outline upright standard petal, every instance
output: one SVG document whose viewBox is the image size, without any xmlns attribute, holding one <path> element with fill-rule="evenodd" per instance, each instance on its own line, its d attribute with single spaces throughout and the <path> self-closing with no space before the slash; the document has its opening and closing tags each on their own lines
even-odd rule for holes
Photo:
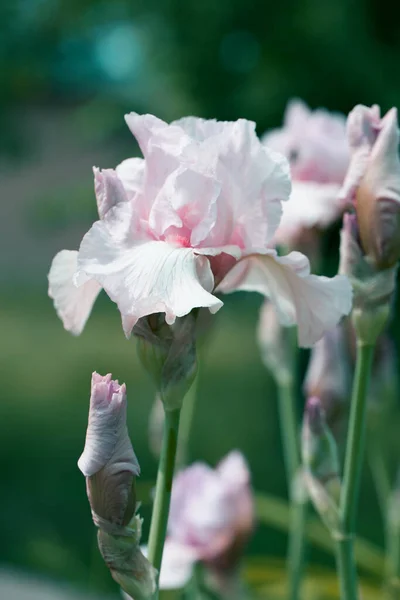
<svg viewBox="0 0 400 600">
<path fill-rule="evenodd" d="M 117 166 L 115 170 L 119 179 L 120 179 L 128 195 L 131 196 L 138 192 L 140 192 L 143 188 L 145 172 L 145 161 L 141 158 L 136 157 L 134 158 L 130 158 L 123 161 Z"/>
<path fill-rule="evenodd" d="M 96 280 L 88 279 L 80 288 L 76 287 L 73 281 L 73 277 L 77 270 L 77 262 L 78 252 L 74 251 L 62 250 L 54 257 L 48 276 L 49 283 L 48 294 L 53 299 L 55 308 L 66 329 L 75 335 L 79 335 L 82 331 L 89 316 L 95 301 L 101 289 L 100 285 Z"/>
<path fill-rule="evenodd" d="M 252 291 L 258 292 L 269 298 L 274 304 L 281 322 L 287 326 L 297 324 L 299 345 L 303 347 L 310 347 L 322 337 L 325 332 L 334 327 L 343 316 L 349 314 L 352 304 L 352 287 L 346 276 L 337 276 L 331 279 L 326 277 L 311 275 L 308 259 L 300 253 L 292 252 L 287 256 L 279 257 L 275 251 L 271 251 L 267 254 L 251 255 L 241 260 L 228 274 L 217 289 L 223 292 L 232 292 L 237 290 Z"/>
</svg>

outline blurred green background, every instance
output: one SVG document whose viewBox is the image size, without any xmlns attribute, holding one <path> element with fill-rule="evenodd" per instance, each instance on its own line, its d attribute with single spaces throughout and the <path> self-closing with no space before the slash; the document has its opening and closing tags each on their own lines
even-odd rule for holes
<svg viewBox="0 0 400 600">
<path fill-rule="evenodd" d="M 117 590 L 92 548 L 94 535 L 83 478 L 75 465 L 84 444 L 91 371 L 110 372 L 128 385 L 130 433 L 142 468 L 142 482 L 152 482 L 157 465 L 148 448 L 147 426 L 155 390 L 138 364 L 134 342 L 124 339 L 116 306 L 102 296 L 82 336 L 75 339 L 64 331 L 47 296 L 47 272 L 53 255 L 62 248 L 74 249 L 96 216 L 91 166 L 110 167 L 139 151 L 122 117 L 126 111 L 150 112 L 168 121 L 188 114 L 221 119 L 249 118 L 256 121 L 259 133 L 280 124 L 287 100 L 296 95 L 313 107 L 322 106 L 347 113 L 356 103 L 379 103 L 383 110 L 400 103 L 400 6 L 386 0 L 281 0 L 275 3 L 264 0 L 98 0 L 15 0 L 0 5 L 0 178 L 1 182 L 0 257 L 0 396 L 0 564 L 21 567 L 99 591 Z M 240 448 L 250 461 L 255 488 L 283 498 L 286 492 L 275 402 L 275 387 L 260 361 L 255 336 L 260 298 L 241 295 L 226 298 L 226 305 L 214 319 L 215 327 L 203 351 L 191 455 L 213 464 L 232 448 Z M 381 524 L 369 472 L 365 473 L 359 515 L 360 533 L 378 544 L 382 544 Z M 284 556 L 286 536 L 273 529 L 261 528 L 255 536 L 249 551 L 254 554 Z M 339 240 L 334 229 L 327 238 L 331 255 Z M 333 562 L 329 556 L 312 551 L 315 562 Z M 144 486 L 141 499 L 148 500 L 148 489 Z M 142 512 L 149 517 L 148 505 Z"/>
</svg>

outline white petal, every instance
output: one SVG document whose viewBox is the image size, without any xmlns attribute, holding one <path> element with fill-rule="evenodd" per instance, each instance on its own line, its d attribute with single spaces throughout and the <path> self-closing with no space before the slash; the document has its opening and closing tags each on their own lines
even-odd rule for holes
<svg viewBox="0 0 400 600">
<path fill-rule="evenodd" d="M 253 255 L 243 259 L 234 267 L 220 285 L 218 289 L 223 292 L 229 292 L 237 290 L 256 291 L 270 298 L 276 307 L 279 318 L 282 324 L 288 326 L 297 323 L 299 345 L 303 347 L 310 347 L 321 338 L 325 332 L 335 326 L 342 317 L 350 313 L 352 302 L 352 287 L 346 276 L 337 276 L 333 278 L 311 275 L 308 259 L 300 253 L 293 252 L 283 257 L 278 257 L 272 250 L 269 254 L 261 255 Z"/>
<path fill-rule="evenodd" d="M 213 313 L 223 305 L 221 301 L 211 294 L 213 278 L 208 259 L 203 256 L 197 256 L 191 248 L 176 248 L 164 242 L 152 241 L 134 244 L 130 241 L 114 235 L 113 231 L 106 223 L 98 221 L 85 236 L 80 248 L 78 261 L 80 273 L 77 279 L 78 284 L 88 277 L 93 277 L 101 284 L 112 300 L 116 302 L 126 324 L 133 325 L 140 317 L 159 312 L 165 312 L 169 323 L 173 322 L 175 318 L 187 315 L 194 307 L 208 307 Z M 134 317 L 129 321 L 126 317 Z"/>
<path fill-rule="evenodd" d="M 75 335 L 79 335 L 82 331 L 92 309 L 92 307 L 101 289 L 101 287 L 97 281 L 89 279 L 80 287 L 76 287 L 73 281 L 73 277 L 77 270 L 77 262 L 78 252 L 74 251 L 63 250 L 54 257 L 48 276 L 49 284 L 48 294 L 53 299 L 55 308 L 66 329 Z"/>
<path fill-rule="evenodd" d="M 128 194 L 133 194 L 142 190 L 143 186 L 145 170 L 145 161 L 141 158 L 136 157 L 124 160 L 115 169 L 118 176 Z"/>
</svg>

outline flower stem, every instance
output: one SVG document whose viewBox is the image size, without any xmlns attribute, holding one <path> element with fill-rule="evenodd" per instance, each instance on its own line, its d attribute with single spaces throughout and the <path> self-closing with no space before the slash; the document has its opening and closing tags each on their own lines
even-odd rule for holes
<svg viewBox="0 0 400 600">
<path fill-rule="evenodd" d="M 184 399 L 181 415 L 179 431 L 178 448 L 176 463 L 180 467 L 186 466 L 190 461 L 190 456 L 189 443 L 191 435 L 197 395 L 197 391 L 198 373 L 192 385 L 186 395 Z"/>
<path fill-rule="evenodd" d="M 298 428 L 293 380 L 292 376 L 278 381 L 279 411 L 280 423 L 284 454 L 287 481 L 291 503 L 289 537 L 287 559 L 288 580 L 289 591 L 288 600 L 296 600 L 300 599 L 301 585 L 304 568 L 305 540 L 305 531 L 307 516 L 307 504 L 303 498 L 299 498 L 295 488 L 296 479 L 301 463 Z"/>
<path fill-rule="evenodd" d="M 155 498 L 149 536 L 148 555 L 149 560 L 159 573 L 160 571 L 164 545 L 166 534 L 170 502 L 176 455 L 180 414 L 180 409 L 165 412 L 165 417 L 163 439 L 162 447 L 158 469 Z"/>
<path fill-rule="evenodd" d="M 357 356 L 351 403 L 350 415 L 345 457 L 343 484 L 340 500 L 340 520 L 341 530 L 337 542 L 339 575 L 341 596 L 341 600 L 357 600 L 359 596 L 354 554 L 355 523 L 364 453 L 366 425 L 366 409 L 367 393 L 375 344 L 362 344 L 358 339 L 357 346 Z"/>
</svg>

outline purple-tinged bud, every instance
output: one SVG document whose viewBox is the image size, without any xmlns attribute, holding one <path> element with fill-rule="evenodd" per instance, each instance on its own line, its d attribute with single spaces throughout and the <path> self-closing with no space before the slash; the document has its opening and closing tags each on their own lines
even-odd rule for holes
<svg viewBox="0 0 400 600">
<path fill-rule="evenodd" d="M 126 422 L 126 388 L 124 384 L 120 386 L 117 381 L 113 381 L 110 374 L 103 377 L 94 372 L 92 376 L 89 421 L 86 437 L 85 448 L 78 462 L 78 466 L 87 479 L 87 490 L 94 521 L 98 527 L 100 523 L 112 533 L 118 533 L 119 529 L 127 525 L 135 514 L 136 502 L 134 491 L 134 480 L 140 473 L 140 468 L 129 438 Z"/>
<path fill-rule="evenodd" d="M 325 412 L 319 397 L 311 397 L 307 401 L 304 413 L 302 432 L 302 457 L 304 468 L 304 482 L 314 506 L 331 531 L 336 531 L 339 526 L 338 502 L 340 493 L 340 485 L 339 472 L 340 468 L 336 444 L 334 439 L 326 423 Z"/>
<path fill-rule="evenodd" d="M 181 408 L 184 397 L 193 383 L 197 372 L 196 343 L 196 314 L 191 313 L 177 320 L 169 326 L 165 320 L 165 314 L 157 313 L 140 319 L 133 329 L 133 333 L 138 337 L 138 352 L 142 363 L 154 380 L 165 410 L 173 410 Z"/>
<path fill-rule="evenodd" d="M 381 119 L 380 110 L 376 105 L 370 108 L 358 104 L 348 116 L 347 131 L 352 157 L 346 178 L 340 195 L 355 206 L 359 226 L 361 245 L 366 255 L 377 270 L 392 268 L 400 258 L 400 162 L 398 154 L 399 134 L 397 119 L 397 111 L 394 107 Z"/>
<path fill-rule="evenodd" d="M 126 387 L 111 379 L 110 374 L 103 377 L 96 373 L 92 374 L 89 420 L 84 450 L 78 462 L 78 466 L 86 478 L 87 492 L 94 523 L 99 528 L 98 535 L 99 549 L 113 577 L 127 593 L 132 593 L 136 600 L 150 600 L 155 590 L 155 571 L 139 549 L 141 529 L 141 520 L 136 514 L 135 477 L 139 475 L 140 468 L 129 438 L 126 421 L 127 402 L 126 397 Z"/>
<path fill-rule="evenodd" d="M 303 387 L 306 397 L 315 396 L 319 398 L 325 411 L 327 421 L 331 428 L 342 420 L 345 405 L 350 393 L 351 387 L 349 363 L 345 345 L 342 326 L 340 325 L 325 334 L 323 338 L 316 343 L 312 350 L 310 359 Z"/>
<path fill-rule="evenodd" d="M 304 413 L 302 431 L 302 453 L 303 463 L 306 468 L 310 470 L 315 477 L 324 484 L 331 480 L 339 477 L 339 463 L 336 444 L 332 435 L 326 423 L 326 415 L 320 399 L 317 397 L 311 397 L 307 401 Z"/>
<path fill-rule="evenodd" d="M 277 315 L 276 310 L 271 302 L 265 301 L 261 307 L 257 334 L 259 346 L 263 363 L 270 371 L 274 378 L 278 381 L 286 381 L 292 377 L 293 353 L 293 328 L 282 326 Z"/>
</svg>

